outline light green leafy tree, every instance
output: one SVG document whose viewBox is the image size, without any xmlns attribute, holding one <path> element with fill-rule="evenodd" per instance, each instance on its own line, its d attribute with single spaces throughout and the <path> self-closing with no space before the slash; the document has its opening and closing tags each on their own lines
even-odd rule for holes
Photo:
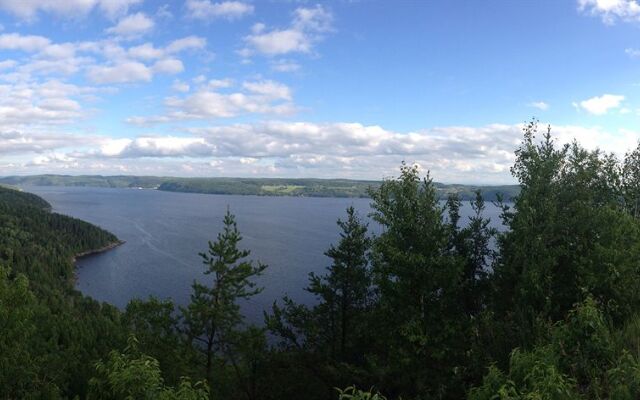
<svg viewBox="0 0 640 400">
<path fill-rule="evenodd" d="M 137 341 L 134 336 L 130 336 L 128 345 L 123 353 L 112 351 L 107 360 L 98 362 L 96 366 L 96 376 L 89 381 L 89 392 L 87 398 L 91 400 L 175 400 L 204 400 L 209 399 L 209 391 L 205 382 L 197 382 L 193 385 L 188 378 L 183 378 L 176 387 L 165 386 L 159 363 L 156 359 L 138 352 Z"/>
</svg>

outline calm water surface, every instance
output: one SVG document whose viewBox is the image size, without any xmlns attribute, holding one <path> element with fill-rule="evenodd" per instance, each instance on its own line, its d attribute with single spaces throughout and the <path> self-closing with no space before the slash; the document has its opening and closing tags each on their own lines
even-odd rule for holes
<svg viewBox="0 0 640 400">
<path fill-rule="evenodd" d="M 108 252 L 81 259 L 78 263 L 78 274 L 77 288 L 87 295 L 123 308 L 132 298 L 145 298 L 151 295 L 161 298 L 170 298 L 180 305 L 188 304 L 194 278 L 206 284 L 208 276 L 203 275 L 204 268 L 198 253 L 206 250 L 208 240 L 214 240 L 222 225 L 222 219 L 228 206 L 236 216 L 239 229 L 243 236 L 241 247 L 252 250 L 251 258 L 270 265 L 257 282 L 265 288 L 263 292 L 242 306 L 243 310 L 249 321 L 261 323 L 264 309 L 268 309 L 274 301 L 286 294 L 300 302 L 312 302 L 311 296 L 302 289 L 306 286 L 309 272 L 321 273 L 331 262 L 324 254 L 330 244 L 338 240 L 339 232 L 336 220 L 345 216 L 345 209 L 352 204 L 364 218 L 370 211 L 369 199 L 270 197 L 176 193 L 151 190 L 94 188 L 82 187 L 24 187 L 28 191 L 39 195 L 51 203 L 55 212 L 79 218 L 97 225 L 113 233 L 127 243 Z M 487 214 L 497 224 L 497 209 L 488 203 Z M 462 211 L 464 216 L 469 215 L 470 207 L 465 205 Z"/>
</svg>

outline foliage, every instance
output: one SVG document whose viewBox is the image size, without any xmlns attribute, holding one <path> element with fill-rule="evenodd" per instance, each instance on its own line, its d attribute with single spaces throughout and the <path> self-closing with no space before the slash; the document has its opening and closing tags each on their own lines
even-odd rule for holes
<svg viewBox="0 0 640 400">
<path fill-rule="evenodd" d="M 337 389 L 339 394 L 338 400 L 386 400 L 386 397 L 378 393 L 374 393 L 373 390 L 366 392 L 358 389 L 354 386 L 351 386 L 344 389 Z"/>
<path fill-rule="evenodd" d="M 214 358 L 217 353 L 223 352 L 230 342 L 230 338 L 243 319 L 238 302 L 243 299 L 248 299 L 261 292 L 262 288 L 257 288 L 253 279 L 264 271 L 266 265 L 260 264 L 254 265 L 252 261 L 243 260 L 251 253 L 247 250 L 238 250 L 238 245 L 242 238 L 237 228 L 235 218 L 228 210 L 223 222 L 224 227 L 222 232 L 218 234 L 216 242 L 209 242 L 208 252 L 200 254 L 206 269 L 204 273 L 213 277 L 210 287 L 195 281 L 192 286 L 191 304 L 181 310 L 188 337 L 192 341 L 199 341 L 203 345 L 201 349 L 206 357 L 206 375 L 208 382 L 212 383 Z"/>
<path fill-rule="evenodd" d="M 165 386 L 161 373 L 159 362 L 155 359 L 140 353 L 137 348 L 135 337 L 131 336 L 123 354 L 113 350 L 105 362 L 98 362 L 96 366 L 97 376 L 91 379 L 90 384 L 88 399 L 102 400 L 119 399 L 203 400 L 209 399 L 209 391 L 205 382 L 199 382 L 192 384 L 188 378 L 183 378 L 177 388 Z"/>
</svg>

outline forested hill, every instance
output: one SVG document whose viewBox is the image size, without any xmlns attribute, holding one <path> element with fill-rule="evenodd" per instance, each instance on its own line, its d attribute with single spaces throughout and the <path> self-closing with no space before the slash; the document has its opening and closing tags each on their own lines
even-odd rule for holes
<svg viewBox="0 0 640 400">
<path fill-rule="evenodd" d="M 51 209 L 51 205 L 45 200 L 38 196 L 34 194 L 0 186 L 0 204 L 9 205 L 17 205 L 30 206 L 38 208 L 47 210 Z"/>
<path fill-rule="evenodd" d="M 0 183 L 15 185 L 61 186 L 80 186 L 126 188 L 142 188 L 168 191 L 213 194 L 277 196 L 334 197 L 368 197 L 370 189 L 376 190 L 382 182 L 377 181 L 338 179 L 309 179 L 267 178 L 224 178 L 220 177 L 204 178 L 185 178 L 141 176 L 99 176 L 37 175 L 35 176 L 13 176 L 0 178 Z M 462 200 L 469 200 L 474 198 L 476 190 L 480 190 L 486 200 L 495 200 L 497 194 L 501 192 L 507 200 L 513 197 L 519 192 L 519 185 L 489 186 L 467 185 L 435 183 L 435 187 L 440 197 L 444 199 L 450 194 L 457 193 Z"/>
<path fill-rule="evenodd" d="M 73 258 L 76 254 L 99 248 L 117 241 L 114 235 L 86 222 L 51 212 L 47 202 L 35 195 L 0 186 L 0 398 L 60 398 L 85 393 L 89 378 L 95 369 L 94 364 L 110 350 L 122 344 L 124 336 L 117 322 L 119 312 L 111 306 L 103 306 L 73 290 L 74 265 Z"/>
<path fill-rule="evenodd" d="M 100 228 L 78 219 L 50 212 L 51 207 L 48 202 L 33 194 L 8 188 L 0 187 L 0 265 L 10 267 L 13 273 L 23 273 L 30 278 L 34 287 L 49 290 L 55 288 L 68 289 L 73 276 L 73 265 L 71 261 L 75 255 L 105 247 L 119 241 L 114 235 Z"/>
</svg>

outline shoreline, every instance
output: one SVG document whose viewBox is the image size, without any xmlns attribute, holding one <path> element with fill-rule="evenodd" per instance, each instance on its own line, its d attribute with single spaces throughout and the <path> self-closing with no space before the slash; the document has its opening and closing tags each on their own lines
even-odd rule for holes
<svg viewBox="0 0 640 400">
<path fill-rule="evenodd" d="M 79 259 L 98 254 L 111 250 L 127 242 L 122 240 L 118 240 L 103 247 L 96 249 L 89 250 L 79 253 L 75 254 L 72 258 L 72 263 L 76 263 Z"/>
</svg>

